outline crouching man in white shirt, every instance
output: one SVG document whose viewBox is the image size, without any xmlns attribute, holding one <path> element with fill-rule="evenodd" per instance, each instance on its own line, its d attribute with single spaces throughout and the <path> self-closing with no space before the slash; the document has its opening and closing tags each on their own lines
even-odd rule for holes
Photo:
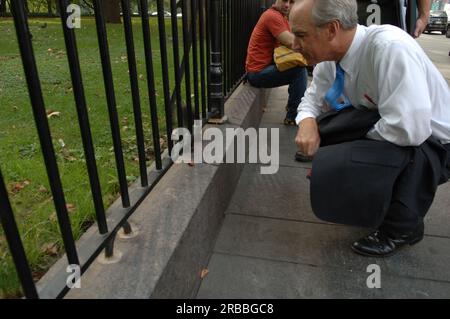
<svg viewBox="0 0 450 319">
<path fill-rule="evenodd" d="M 291 11 L 290 18 L 291 29 L 295 37 L 294 49 L 302 53 L 310 64 L 317 64 L 313 76 L 313 80 L 299 106 L 296 121 L 299 127 L 295 141 L 301 153 L 313 157 L 311 187 L 311 198 L 313 209 L 318 217 L 329 221 L 377 228 L 375 232 L 353 243 L 352 249 L 359 254 L 371 256 L 389 256 L 396 252 L 398 248 L 414 244 L 422 240 L 424 231 L 423 219 L 433 200 L 437 185 L 447 180 L 450 174 L 450 90 L 443 77 L 413 38 L 400 29 L 389 25 L 364 27 L 358 24 L 356 0 L 298 0 Z M 316 117 L 333 108 L 346 107 L 346 103 L 356 108 L 377 111 L 380 117 L 362 140 L 321 147 L 321 137 Z M 344 90 L 338 91 L 339 99 L 332 100 L 340 86 Z"/>
</svg>

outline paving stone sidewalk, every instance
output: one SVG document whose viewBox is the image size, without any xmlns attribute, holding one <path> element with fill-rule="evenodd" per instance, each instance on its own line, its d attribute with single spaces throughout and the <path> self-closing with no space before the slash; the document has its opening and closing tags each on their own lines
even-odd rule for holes
<svg viewBox="0 0 450 319">
<path fill-rule="evenodd" d="M 310 206 L 309 182 L 305 177 L 310 164 L 294 162 L 296 128 L 282 125 L 287 97 L 287 87 L 272 90 L 260 127 L 279 128 L 280 136 L 280 169 L 275 175 L 260 175 L 260 164 L 246 164 L 234 195 L 227 210 L 224 222 L 208 267 L 209 271 L 201 285 L 196 298 L 402 298 L 450 298 L 450 182 L 440 186 L 433 204 L 425 220 L 425 239 L 414 246 L 405 248 L 392 257 L 379 259 L 363 257 L 353 253 L 350 248 L 351 243 L 365 234 L 370 230 L 322 222 L 315 217 Z M 366 282 L 371 273 L 366 268 L 372 264 L 379 265 L 381 272 L 381 288 L 368 288 Z M 448 61 L 443 59 L 443 72 L 448 80 L 450 72 L 447 65 Z"/>
</svg>

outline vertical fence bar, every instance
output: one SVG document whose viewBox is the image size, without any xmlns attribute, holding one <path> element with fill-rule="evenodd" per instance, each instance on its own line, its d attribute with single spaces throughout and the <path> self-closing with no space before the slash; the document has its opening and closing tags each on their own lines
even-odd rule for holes
<svg viewBox="0 0 450 319">
<path fill-rule="evenodd" d="M 69 4 L 68 0 L 59 0 L 59 5 L 61 9 L 61 19 L 71 77 L 73 91 L 78 117 L 79 126 L 82 139 L 87 168 L 97 221 L 100 234 L 104 234 L 108 232 L 106 219 L 98 173 L 96 162 L 95 155 L 86 102 L 78 53 L 77 45 L 74 30 L 67 25 L 68 17 L 67 8 Z"/>
<path fill-rule="evenodd" d="M 244 11 L 246 8 L 247 1 L 243 1 L 239 2 L 240 5 L 238 25 L 239 25 L 239 28 L 238 33 L 239 31 L 238 51 L 237 49 L 238 59 L 239 63 L 236 64 L 236 73 L 233 82 L 233 86 L 237 83 L 241 75 L 242 52 L 243 44 L 244 39 L 243 28 L 245 24 L 244 19 Z"/>
<path fill-rule="evenodd" d="M 222 14 L 221 19 L 222 29 L 222 33 L 221 37 L 222 41 L 221 46 L 222 44 L 222 65 L 224 65 L 223 74 L 224 81 L 223 82 L 223 86 L 222 88 L 223 92 L 227 92 L 227 80 L 226 82 L 227 74 L 227 55 L 228 55 L 226 43 L 227 36 L 226 31 L 227 33 L 227 12 L 226 8 L 227 4 L 227 0 L 221 0 L 221 12 Z"/>
<path fill-rule="evenodd" d="M 175 92 L 177 113 L 177 117 L 178 127 L 183 127 L 182 99 L 181 96 L 181 80 L 180 63 L 179 52 L 178 29 L 177 6 L 176 0 L 171 0 L 170 4 L 171 14 L 172 39 L 173 51 L 174 68 L 175 80 Z"/>
<path fill-rule="evenodd" d="M 199 27 L 200 49 L 200 53 L 201 83 L 201 94 L 202 114 L 202 118 L 206 118 L 206 86 L 205 71 L 206 73 L 205 64 L 205 26 L 204 15 L 205 17 L 204 11 L 205 7 L 204 0 L 199 0 Z"/>
<path fill-rule="evenodd" d="M 222 28 L 220 0 L 210 0 L 210 21 L 212 22 L 211 29 L 211 58 L 210 77 L 211 111 L 211 116 L 214 118 L 221 118 L 224 113 L 224 103 L 222 85 L 222 76 L 223 76 L 221 60 L 221 30 Z"/>
<path fill-rule="evenodd" d="M 199 96 L 199 90 L 198 67 L 198 58 L 197 35 L 197 0 L 191 0 L 191 24 L 192 46 L 192 51 L 193 69 L 194 91 L 194 101 L 195 119 L 200 119 Z"/>
<path fill-rule="evenodd" d="M 238 85 L 237 84 L 239 80 L 242 75 L 242 64 L 241 64 L 243 60 L 243 50 L 245 38 L 245 29 L 247 22 L 247 17 L 244 16 L 244 12 L 248 12 L 248 7 L 249 1 L 243 1 L 241 10 L 240 15 L 240 34 L 239 49 L 238 53 L 239 55 L 239 59 L 240 63 L 237 66 L 237 72 L 236 77 L 234 81 L 234 85 Z"/>
<path fill-rule="evenodd" d="M 155 165 L 158 170 L 162 169 L 159 129 L 157 111 L 157 105 L 155 96 L 156 92 L 155 88 L 152 55 L 152 50 L 150 34 L 148 11 L 148 5 L 147 0 L 140 0 L 141 9 L 142 31 L 143 29 L 144 46 L 146 66 L 147 80 L 149 100 L 150 104 L 150 108 L 152 127 L 152 133 L 155 157 Z"/>
<path fill-rule="evenodd" d="M 20 238 L 19 231 L 16 223 L 14 217 L 11 205 L 8 198 L 8 193 L 4 183 L 2 174 L 0 169 L 0 220 L 5 233 L 6 238 L 17 272 L 20 281 L 22 286 L 25 297 L 35 299 L 39 298 L 33 279 L 32 274 L 27 259 L 22 242 Z"/>
<path fill-rule="evenodd" d="M 205 0 L 205 7 L 206 15 L 205 13 L 206 33 L 206 47 L 207 69 L 207 74 L 206 74 L 208 86 L 207 84 L 207 106 L 208 118 L 212 113 L 211 104 L 211 92 L 210 88 L 211 78 L 211 71 L 210 73 L 211 67 L 211 30 L 210 7 L 210 0 Z"/>
<path fill-rule="evenodd" d="M 232 53 L 230 59 L 231 62 L 229 68 L 228 80 L 231 88 L 233 82 L 235 70 L 235 64 L 237 63 L 236 54 L 236 47 L 237 43 L 233 42 L 230 46 L 230 50 Z M 238 13 L 236 9 L 239 4 L 237 2 L 233 2 L 231 9 L 230 7 L 231 13 L 231 14 L 235 23 L 231 23 L 231 28 L 230 33 L 235 34 L 237 38 L 238 37 L 237 30 L 237 15 Z"/>
<path fill-rule="evenodd" d="M 222 58 L 222 65 L 224 66 L 223 71 L 223 91 L 225 95 L 228 90 L 228 61 L 230 53 L 227 42 L 228 38 L 228 33 L 230 15 L 228 9 L 228 5 L 232 2 L 228 0 L 222 0 L 221 4 L 222 6 L 221 10 L 222 12 L 222 53 L 223 51 Z"/>
<path fill-rule="evenodd" d="M 126 208 L 130 206 L 129 195 L 122 149 L 119 124 L 118 115 L 116 104 L 114 88 L 109 51 L 107 39 L 106 26 L 100 0 L 94 0 L 94 6 L 97 34 L 101 60 L 105 90 L 113 142 L 116 164 L 121 195 L 122 202 L 122 206 Z"/>
<path fill-rule="evenodd" d="M 29 32 L 28 31 L 28 24 L 23 0 L 11 1 L 11 9 L 14 19 L 20 50 L 34 117 L 39 137 L 45 164 L 54 202 L 60 228 L 69 264 L 79 264 L 79 262 L 69 218 L 65 199 L 54 150 L 43 98 L 35 59 Z"/>
<path fill-rule="evenodd" d="M 235 32 L 236 36 L 239 40 L 232 44 L 231 52 L 232 51 L 233 52 L 230 58 L 230 80 L 229 78 L 230 84 L 230 90 L 232 86 L 233 87 L 235 76 L 236 78 L 236 61 L 237 51 L 239 47 L 239 43 L 235 43 L 240 41 L 240 37 L 238 29 L 239 26 L 235 23 L 234 24 L 233 22 L 232 27 L 233 28 L 231 32 Z M 240 15 L 240 10 L 241 1 L 238 2 L 233 4 L 233 9 L 234 9 L 232 13 L 233 17 L 237 20 L 241 18 Z"/>
<path fill-rule="evenodd" d="M 162 69 L 163 84 L 164 100 L 165 109 L 166 125 L 167 138 L 169 153 L 171 152 L 173 144 L 171 137 L 172 131 L 172 110 L 170 104 L 170 93 L 168 71 L 167 49 L 166 40 L 165 23 L 164 12 L 164 7 L 163 0 L 157 0 L 158 23 L 160 46 Z"/>
<path fill-rule="evenodd" d="M 182 0 L 182 12 L 183 18 L 182 16 L 183 34 L 183 57 L 185 68 L 185 79 L 186 99 L 186 103 L 188 122 L 188 128 L 192 133 L 193 123 L 192 105 L 191 98 L 191 94 L 190 71 L 190 53 L 191 35 L 189 31 L 188 16 L 188 0 Z"/>
<path fill-rule="evenodd" d="M 123 15 L 124 29 L 127 52 L 127 56 L 130 82 L 132 97 L 133 109 L 135 122 L 136 138 L 138 153 L 141 182 L 141 186 L 144 187 L 148 186 L 148 181 L 146 164 L 145 143 L 143 130 L 142 117 L 139 88 L 137 75 L 137 71 L 135 53 L 132 24 L 131 19 L 130 4 L 130 0 L 121 0 L 121 4 Z"/>
<path fill-rule="evenodd" d="M 236 33 L 236 28 L 238 24 L 232 22 L 236 21 L 237 17 L 235 16 L 237 3 L 233 1 L 229 1 L 230 3 L 228 6 L 229 17 L 228 26 L 227 41 L 228 51 L 232 53 L 228 57 L 228 80 L 227 78 L 228 84 L 228 88 L 227 92 L 229 92 L 233 86 L 233 71 L 235 67 L 234 62 L 235 64 L 234 57 L 236 55 L 235 48 L 236 43 L 233 43 L 231 36 L 235 31 Z M 235 33 L 237 38 L 239 38 L 239 34 Z"/>
<path fill-rule="evenodd" d="M 242 76 L 243 72 L 243 68 L 242 61 L 244 61 L 245 57 L 245 52 L 244 48 L 247 42 L 246 41 L 246 29 L 248 26 L 249 16 L 245 16 L 244 12 L 245 13 L 249 13 L 249 7 L 250 1 L 245 1 L 243 5 L 244 5 L 244 9 L 245 11 L 241 13 L 241 18 L 242 22 L 241 27 L 242 33 L 241 31 L 240 55 L 240 59 L 241 63 L 239 65 L 239 73 L 237 78 L 236 81 L 239 81 Z"/>
</svg>

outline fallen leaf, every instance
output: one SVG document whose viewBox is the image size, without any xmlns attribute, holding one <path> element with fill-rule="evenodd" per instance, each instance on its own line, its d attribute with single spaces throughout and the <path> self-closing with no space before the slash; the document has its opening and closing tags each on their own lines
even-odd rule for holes
<svg viewBox="0 0 450 319">
<path fill-rule="evenodd" d="M 11 189 L 12 193 L 16 194 L 30 184 L 30 181 L 26 180 L 25 180 L 21 182 L 17 182 L 13 183 L 13 184 Z"/>
<path fill-rule="evenodd" d="M 65 160 L 70 161 L 68 162 L 73 162 L 77 160 L 77 158 L 73 156 L 73 155 L 72 151 L 66 148 L 64 142 L 65 141 L 61 141 L 63 140 L 59 141 L 62 147 L 62 150 L 61 148 L 60 152 Z"/>
<path fill-rule="evenodd" d="M 57 255 L 58 253 L 58 247 L 56 243 L 45 243 L 41 248 L 41 252 L 42 252 L 48 255 L 53 256 Z"/>
<path fill-rule="evenodd" d="M 44 193 L 48 192 L 48 191 L 45 186 L 41 185 L 40 185 L 38 189 L 39 192 Z"/>
<path fill-rule="evenodd" d="M 200 274 L 200 278 L 202 279 L 206 277 L 209 272 L 209 270 L 205 268 L 206 269 L 202 269 Z"/>
<path fill-rule="evenodd" d="M 47 119 L 48 117 L 49 119 L 55 117 L 59 117 L 61 113 L 57 111 L 53 112 L 52 112 L 47 115 Z"/>
<path fill-rule="evenodd" d="M 57 216 L 56 212 L 53 212 L 51 215 L 50 213 L 49 220 L 54 223 L 57 222 Z"/>
<path fill-rule="evenodd" d="M 43 271 L 34 271 L 33 270 L 32 275 L 34 282 L 38 282 L 45 274 L 45 272 Z"/>
<path fill-rule="evenodd" d="M 75 205 L 71 203 L 67 203 L 66 206 L 68 212 L 71 213 L 75 210 Z"/>
</svg>

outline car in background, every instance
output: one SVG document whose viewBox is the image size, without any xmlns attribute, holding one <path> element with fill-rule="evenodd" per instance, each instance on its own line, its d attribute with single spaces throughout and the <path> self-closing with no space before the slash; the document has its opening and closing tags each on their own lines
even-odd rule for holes
<svg viewBox="0 0 450 319">
<path fill-rule="evenodd" d="M 447 13 L 443 10 L 437 10 L 433 11 L 430 11 L 430 14 L 428 23 L 424 32 L 429 33 L 433 31 L 439 31 L 443 34 L 446 34 L 447 28 L 448 18 Z"/>
<path fill-rule="evenodd" d="M 132 11 L 131 16 L 139 16 L 139 12 L 133 12 Z M 123 16 L 123 12 L 120 12 L 120 16 Z"/>
<path fill-rule="evenodd" d="M 148 12 L 149 16 L 156 17 L 158 16 L 158 12 L 156 11 L 152 12 L 149 12 L 149 14 Z M 171 17 L 171 13 L 168 11 L 164 11 L 164 17 Z"/>
<path fill-rule="evenodd" d="M 450 38 L 450 20 L 447 24 L 446 31 L 446 37 L 449 38 Z"/>
</svg>

